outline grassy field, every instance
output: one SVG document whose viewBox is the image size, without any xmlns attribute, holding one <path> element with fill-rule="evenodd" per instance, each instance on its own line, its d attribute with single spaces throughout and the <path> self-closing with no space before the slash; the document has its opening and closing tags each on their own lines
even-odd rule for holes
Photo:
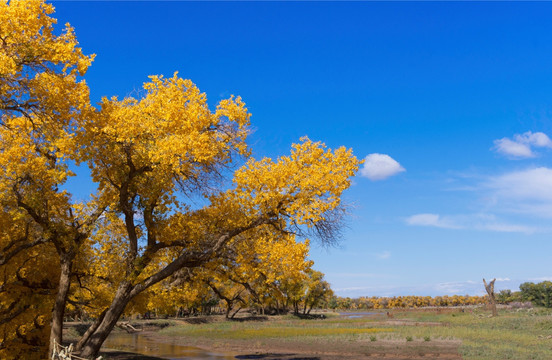
<svg viewBox="0 0 552 360">
<path fill-rule="evenodd" d="M 215 339 L 243 340 L 254 339 L 281 338 L 292 338 L 327 337 L 337 338 L 367 334 L 376 334 L 390 331 L 390 329 L 385 327 L 373 327 L 364 321 L 300 320 L 293 316 L 274 317 L 268 321 L 233 321 L 215 322 L 201 326 L 185 325 L 168 327 L 160 331 L 160 334 L 172 336 L 184 336 L 207 337 Z"/>
<path fill-rule="evenodd" d="M 437 314 L 433 312 L 406 312 L 398 315 L 406 319 L 427 322 L 438 322 L 447 326 L 433 327 L 399 327 L 394 330 L 396 334 L 403 336 L 438 338 L 454 338 L 462 341 L 459 351 L 464 359 L 538 359 L 547 360 L 552 359 L 552 311 L 548 309 L 531 309 L 509 310 L 500 310 L 498 317 L 492 318 L 487 317 L 487 312 L 479 311 L 459 313 Z"/>
<path fill-rule="evenodd" d="M 136 320 L 136 326 L 145 329 L 143 334 L 157 343 L 170 343 L 201 348 L 242 358 L 254 358 L 287 360 L 298 358 L 324 360 L 351 359 L 445 359 L 490 360 L 517 359 L 552 360 L 552 309 L 500 310 L 497 318 L 489 318 L 489 312 L 481 308 L 461 309 L 427 309 L 391 310 L 391 318 L 383 311 L 376 314 L 362 317 L 348 317 L 333 313 L 325 313 L 326 319 L 301 319 L 291 315 L 279 316 L 260 316 L 226 321 L 223 316 L 194 317 L 177 320 Z M 66 340 L 74 342 L 86 326 L 76 323 L 65 329 Z M 130 353 L 113 353 L 103 357 L 120 360 L 154 359 Z M 123 330 L 118 329 L 114 332 L 124 334 Z"/>
<path fill-rule="evenodd" d="M 349 318 L 328 313 L 328 318 L 323 320 L 304 320 L 292 316 L 270 317 L 255 321 L 209 321 L 199 324 L 191 324 L 185 323 L 167 327 L 159 331 L 159 335 L 169 337 L 179 337 L 200 346 L 226 347 L 236 349 L 254 344 L 257 349 L 268 348 L 272 350 L 280 348 L 287 350 L 302 349 L 315 349 L 318 354 L 330 354 L 332 349 L 339 351 L 346 349 L 351 356 L 358 355 L 388 357 L 390 351 L 398 357 L 409 356 L 431 358 L 432 354 L 438 358 L 449 352 L 451 347 L 464 359 L 493 359 L 552 359 L 552 311 L 543 309 L 501 310 L 499 316 L 495 318 L 488 317 L 488 312 L 481 309 L 473 309 L 462 312 L 458 309 L 450 310 L 421 309 L 392 311 L 393 318 L 388 318 L 385 313 L 359 318 Z"/>
</svg>

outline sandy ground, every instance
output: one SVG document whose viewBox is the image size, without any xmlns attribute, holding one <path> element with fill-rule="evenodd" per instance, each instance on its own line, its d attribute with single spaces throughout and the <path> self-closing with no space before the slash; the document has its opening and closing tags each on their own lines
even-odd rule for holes
<svg viewBox="0 0 552 360">
<path fill-rule="evenodd" d="M 445 341 L 433 341 L 429 344 L 424 342 L 412 342 L 379 340 L 375 343 L 368 341 L 343 342 L 333 341 L 310 343 L 299 341 L 288 341 L 265 339 L 261 342 L 257 341 L 235 341 L 223 343 L 195 339 L 193 346 L 209 349 L 235 353 L 237 359 L 276 359 L 280 360 L 305 359 L 335 360 L 340 359 L 384 359 L 388 360 L 395 359 L 461 359 L 458 353 L 459 342 Z"/>
<path fill-rule="evenodd" d="M 237 359 L 286 360 L 334 360 L 373 359 L 392 360 L 415 359 L 462 359 L 458 352 L 460 341 L 452 340 L 413 341 L 409 342 L 394 340 L 378 339 L 377 343 L 367 340 L 344 341 L 334 340 L 308 340 L 272 339 L 226 340 L 192 337 L 180 337 L 177 342 L 182 345 L 196 347 L 217 353 L 232 354 Z M 108 350 L 101 353 L 105 358 L 115 360 L 157 360 L 161 358 L 126 352 Z M 152 328 L 147 330 L 143 333 L 157 342 L 166 343 L 174 342 L 174 337 L 163 335 Z M 380 322 L 392 325 L 412 326 L 417 323 L 390 320 Z M 435 322 L 435 326 L 442 325 Z"/>
<path fill-rule="evenodd" d="M 223 343 L 203 340 L 186 342 L 183 338 L 182 344 L 201 348 L 216 352 L 232 353 L 236 359 L 290 360 L 335 360 L 344 359 L 348 360 L 359 359 L 378 359 L 393 360 L 416 359 L 462 359 L 458 352 L 458 342 L 446 341 L 432 341 L 432 345 L 414 342 L 410 343 L 387 341 L 378 341 L 377 345 L 356 342 L 351 344 L 336 343 L 312 344 L 271 341 L 265 341 L 258 343 L 254 341 L 240 342 L 235 341 Z M 158 360 L 159 358 L 130 353 L 113 351 L 115 352 L 104 352 L 103 355 L 110 359 L 119 360 Z M 163 341 L 162 336 L 158 340 Z"/>
</svg>

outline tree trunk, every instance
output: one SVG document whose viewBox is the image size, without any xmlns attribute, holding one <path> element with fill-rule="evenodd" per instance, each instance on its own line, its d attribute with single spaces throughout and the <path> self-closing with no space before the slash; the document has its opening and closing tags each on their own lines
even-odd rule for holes
<svg viewBox="0 0 552 360">
<path fill-rule="evenodd" d="M 231 319 L 235 319 L 234 318 L 239 311 L 240 311 L 242 307 L 241 306 L 239 307 L 238 308 L 231 316 Z"/>
<path fill-rule="evenodd" d="M 80 356 L 86 358 L 96 357 L 103 343 L 116 324 L 128 303 L 132 298 L 131 296 L 132 286 L 129 282 L 123 282 L 119 287 L 110 307 L 106 312 L 103 318 L 93 333 L 85 343 Z"/>
<path fill-rule="evenodd" d="M 494 284 L 496 279 L 493 279 L 490 283 L 489 281 L 488 285 L 485 279 L 483 279 L 484 285 L 489 297 L 489 305 L 491 308 L 492 312 L 492 316 L 494 317 L 498 316 L 498 314 L 496 304 L 496 300 L 494 292 Z"/>
<path fill-rule="evenodd" d="M 208 261 L 212 255 L 216 253 L 223 245 L 234 237 L 246 231 L 262 224 L 263 219 L 260 219 L 245 227 L 239 228 L 229 234 L 222 235 L 214 248 L 209 252 L 198 255 L 183 254 L 166 266 L 161 270 L 147 278 L 138 284 L 132 285 L 128 280 L 121 283 L 110 306 L 96 329 L 92 334 L 87 341 L 83 342 L 83 347 L 81 357 L 92 357 L 97 355 L 103 343 L 113 328 L 129 302 L 134 297 L 151 286 L 165 279 L 181 269 L 186 267 L 191 268 L 199 266 Z"/>
<path fill-rule="evenodd" d="M 68 255 L 65 254 L 60 257 L 60 263 L 61 270 L 58 288 L 52 313 L 52 321 L 49 342 L 49 358 L 52 357 L 56 342 L 61 345 L 62 341 L 62 335 L 64 314 L 66 302 L 70 286 L 70 280 L 72 264 L 72 258 Z"/>
<path fill-rule="evenodd" d="M 227 319 L 229 319 L 230 313 L 232 309 L 232 307 L 233 307 L 231 302 L 227 300 L 225 300 L 227 304 L 226 306 L 226 310 L 225 317 Z"/>
<path fill-rule="evenodd" d="M 90 337 L 96 330 L 102 321 L 108 309 L 105 309 L 89 328 L 87 330 L 78 342 L 76 346 L 75 347 L 76 352 L 80 352 L 83 346 L 88 340 Z"/>
</svg>

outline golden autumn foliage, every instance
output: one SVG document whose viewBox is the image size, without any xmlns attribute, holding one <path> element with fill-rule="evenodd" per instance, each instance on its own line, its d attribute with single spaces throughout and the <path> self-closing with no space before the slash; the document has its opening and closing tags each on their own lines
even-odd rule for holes
<svg viewBox="0 0 552 360">
<path fill-rule="evenodd" d="M 358 310 L 381 309 L 406 308 L 433 307 L 462 306 L 486 304 L 487 300 L 486 296 L 455 295 L 449 296 L 448 295 L 431 297 L 432 296 L 411 296 L 383 297 L 364 297 L 354 298 L 334 297 L 331 302 L 330 307 L 337 309 Z"/>
<path fill-rule="evenodd" d="M 67 24 L 61 34 L 54 31 L 53 7 L 38 0 L 0 1 L 0 358 L 43 358 L 55 342 L 61 342 L 64 315 L 81 313 L 96 319 L 77 345 L 83 357 L 94 357 L 122 313 L 164 307 L 169 308 L 210 296 L 199 284 L 208 281 L 224 297 L 237 299 L 245 289 L 249 295 L 243 302 L 266 304 L 269 299 L 281 303 L 290 300 L 283 290 L 286 283 L 307 281 L 313 265 L 307 260 L 309 241 L 296 241 L 297 237 L 315 237 L 329 243 L 335 239 L 344 213 L 340 198 L 360 164 L 349 148 L 328 149 L 323 143 L 303 138 L 293 146 L 290 155 L 272 159 L 253 159 L 246 143 L 251 116 L 240 96 L 222 100 L 211 111 L 206 97 L 193 82 L 175 74 L 171 77 L 153 76 L 143 85 L 143 97 L 104 98 L 96 108 L 90 104 L 88 87 L 83 78 L 94 57 L 83 55 L 72 28 Z M 76 203 L 64 187 L 73 166 L 88 166 L 96 186 L 87 202 Z M 307 287 L 315 291 L 322 283 L 320 278 Z M 201 207 L 189 199 L 200 198 Z"/>
<path fill-rule="evenodd" d="M 3 226 L 0 235 L 0 270 L 3 275 L 0 281 L 0 335 L 0 358 L 43 358 L 51 326 L 52 315 L 65 305 L 55 299 L 57 295 L 63 296 L 66 289 L 65 284 L 60 287 L 61 273 L 60 256 L 69 264 L 83 232 L 76 227 L 82 219 L 79 205 L 70 203 L 70 196 L 59 188 L 71 174 L 65 161 L 71 159 L 78 160 L 75 130 L 85 114 L 91 111 L 86 83 L 79 78 L 92 62 L 93 56 L 84 56 L 78 45 L 72 28 L 68 24 L 60 35 L 54 33 L 53 7 L 39 1 L 1 1 L 0 6 L 0 148 L 0 217 L 10 226 Z M 65 266 L 65 276 L 71 271 Z"/>
<path fill-rule="evenodd" d="M 18 254 L 12 257 L 8 264 L 0 267 L 0 358 L 7 359 L 17 358 L 36 359 L 43 358 L 42 348 L 47 344 L 53 299 L 52 293 L 57 285 L 56 281 L 59 275 L 56 268 L 48 258 L 55 258 L 56 254 L 53 248 L 45 244 L 41 244 L 34 247 L 24 254 Z M 5 244 L 14 244 L 19 242 L 13 236 L 24 236 L 25 226 L 22 222 L 7 224 L 3 221 L 0 227 L 0 243 L 5 248 Z"/>
<path fill-rule="evenodd" d="M 323 274 L 311 269 L 313 262 L 308 260 L 309 242 L 297 242 L 295 236 L 265 229 L 248 238 L 241 237 L 233 240 L 219 258 L 198 269 L 188 269 L 150 288 L 151 295 L 147 296 L 148 301 L 133 307 L 135 313 L 177 314 L 198 311 L 207 300 L 212 301 L 213 297 L 217 299 L 213 304 L 225 312 L 227 317 L 233 317 L 241 308 L 258 309 L 262 314 L 266 311 L 285 313 L 299 306 L 305 312 L 329 299 L 333 294 L 328 283 L 323 280 Z"/>
</svg>

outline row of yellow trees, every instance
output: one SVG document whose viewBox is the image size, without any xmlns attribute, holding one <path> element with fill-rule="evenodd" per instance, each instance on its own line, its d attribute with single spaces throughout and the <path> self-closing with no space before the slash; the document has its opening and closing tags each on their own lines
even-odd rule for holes
<svg viewBox="0 0 552 360">
<path fill-rule="evenodd" d="M 53 7 L 39 0 L 0 0 L 0 359 L 49 357 L 55 342 L 61 343 L 66 308 L 85 308 L 95 319 L 76 346 L 82 357 L 93 358 L 122 314 L 147 303 L 178 296 L 175 285 L 184 296 L 198 288 L 192 284 L 201 280 L 230 299 L 237 297 L 225 283 L 258 283 L 249 294 L 260 297 L 259 288 L 279 282 L 284 290 L 287 279 L 307 270 L 303 258 L 309 243 L 298 243 L 296 237 L 315 237 L 325 242 L 334 240 L 344 213 L 340 198 L 360 164 L 349 148 L 331 149 L 305 138 L 293 145 L 289 155 L 273 159 L 252 157 L 246 140 L 250 131 L 250 114 L 239 96 L 220 101 L 214 111 L 209 108 L 206 96 L 190 80 L 174 77 L 153 76 L 143 86 L 142 98 L 103 98 L 99 104 L 90 104 L 88 87 L 83 77 L 95 57 L 84 55 L 69 24 L 61 31 L 54 29 Z M 88 167 L 96 186 L 87 198 L 74 197 L 65 186 L 77 166 Z M 284 302 L 284 297 L 272 296 L 275 301 Z M 279 271 L 266 271 L 276 265 Z"/>
<path fill-rule="evenodd" d="M 285 281 L 269 280 L 266 274 L 262 274 L 258 277 L 237 279 L 203 270 L 190 270 L 190 278 L 185 281 L 174 284 L 162 284 L 152 287 L 133 300 L 125 310 L 124 315 L 130 317 L 147 318 L 158 317 L 183 317 L 197 315 L 225 314 L 227 318 L 234 318 L 239 311 L 243 309 L 250 313 L 254 311 L 262 315 L 286 314 L 291 311 L 299 315 L 309 315 L 313 308 L 326 307 L 333 294 L 329 285 L 323 278 L 323 274 L 309 268 L 304 271 L 286 277 Z M 66 311 L 66 318 L 72 321 L 87 321 L 99 315 L 90 309 L 90 302 L 83 306 L 79 304 L 69 304 Z"/>
<path fill-rule="evenodd" d="M 434 307 L 461 306 L 485 304 L 488 300 L 487 296 L 454 295 L 450 296 L 445 295 L 443 296 L 409 296 L 387 297 L 361 297 L 357 298 L 341 297 L 333 297 L 328 304 L 328 307 L 333 309 L 354 310 L 385 309 L 400 308 Z"/>
</svg>

